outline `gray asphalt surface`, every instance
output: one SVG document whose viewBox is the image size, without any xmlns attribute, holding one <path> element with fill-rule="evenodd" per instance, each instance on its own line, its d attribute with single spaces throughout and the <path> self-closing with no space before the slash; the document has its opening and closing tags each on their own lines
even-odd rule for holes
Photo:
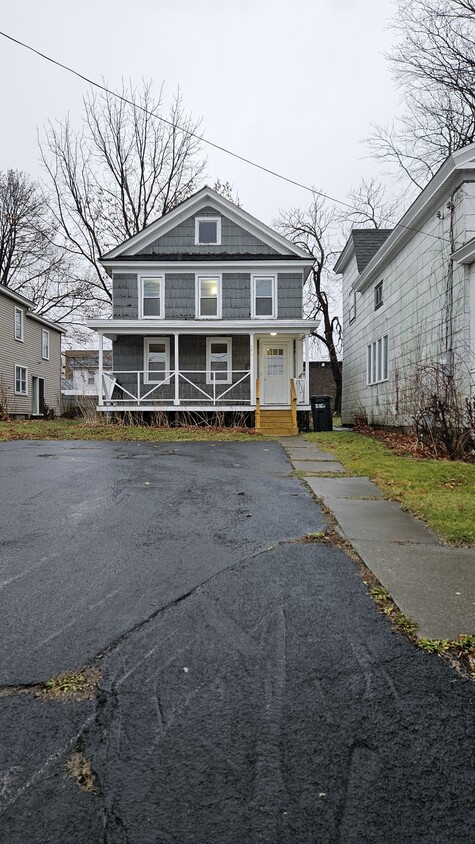
<svg viewBox="0 0 475 844">
<path fill-rule="evenodd" d="M 473 715 L 475 688 L 437 657 L 422 653 L 391 629 L 367 595 L 354 563 L 339 550 L 319 543 L 299 544 L 288 541 L 323 527 L 322 513 L 300 482 L 292 478 L 285 454 L 277 443 L 152 445 L 41 443 L 0 445 L 2 536 L 2 673 L 3 684 L 29 683 L 82 664 L 100 654 L 103 674 L 97 701 L 82 703 L 41 702 L 25 695 L 0 698 L 0 809 L 0 840 L 17 844 L 70 841 L 115 844 L 251 844 L 258 843 L 313 844 L 467 844 L 474 840 L 475 733 Z M 77 745 L 91 761 L 103 792 L 98 796 L 81 792 L 67 775 L 64 763 Z"/>
</svg>

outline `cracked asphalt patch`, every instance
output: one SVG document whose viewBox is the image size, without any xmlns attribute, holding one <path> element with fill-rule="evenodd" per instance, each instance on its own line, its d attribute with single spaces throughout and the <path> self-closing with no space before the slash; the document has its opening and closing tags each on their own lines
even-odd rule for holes
<svg viewBox="0 0 475 844">
<path fill-rule="evenodd" d="M 327 544 L 288 542 L 324 527 L 323 515 L 304 486 L 290 475 L 291 467 L 277 443 L 147 445 L 100 443 L 84 452 L 53 442 L 54 460 L 37 460 L 42 444 L 11 443 L 0 448 L 3 477 L 8 466 L 9 494 L 3 489 L 8 556 L 1 590 L 3 635 L 11 636 L 2 669 L 4 683 L 30 683 L 78 666 L 98 656 L 102 675 L 96 701 L 72 702 L 41 701 L 28 696 L 0 698 L 1 735 L 7 735 L 0 766 L 1 836 L 12 844 L 73 841 L 113 844 L 236 844 L 301 844 L 383 844 L 464 844 L 473 841 L 475 732 L 472 715 L 475 687 L 438 658 L 419 651 L 392 630 L 370 599 L 351 559 Z M 81 791 L 67 769 L 73 753 L 83 756 L 97 781 L 97 794 Z"/>
</svg>

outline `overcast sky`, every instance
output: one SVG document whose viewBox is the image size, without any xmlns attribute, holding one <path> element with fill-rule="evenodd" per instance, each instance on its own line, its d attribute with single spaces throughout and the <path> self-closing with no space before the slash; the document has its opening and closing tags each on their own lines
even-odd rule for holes
<svg viewBox="0 0 475 844">
<path fill-rule="evenodd" d="M 398 109 L 398 94 L 382 54 L 395 38 L 387 26 L 394 10 L 391 0 L 139 0 L 87 0 L 74 4 L 56 0 L 23 0 L 7 4 L 3 1 L 0 29 L 94 79 L 105 79 L 109 87 L 120 88 L 122 78 L 153 79 L 157 89 L 164 80 L 166 99 L 180 86 L 186 109 L 202 120 L 204 136 L 291 178 L 342 198 L 363 176 L 380 175 L 380 166 L 369 158 L 361 139 L 368 135 L 371 122 L 388 123 Z M 0 169 L 17 168 L 38 176 L 40 169 L 36 135 L 48 119 L 63 119 L 67 112 L 79 126 L 85 83 L 2 38 L 0 42 L 0 101 L 3 120 L 0 135 Z M 207 182 L 212 185 L 216 178 L 232 181 L 245 209 L 270 225 L 281 209 L 309 204 L 309 194 L 209 148 Z"/>
</svg>

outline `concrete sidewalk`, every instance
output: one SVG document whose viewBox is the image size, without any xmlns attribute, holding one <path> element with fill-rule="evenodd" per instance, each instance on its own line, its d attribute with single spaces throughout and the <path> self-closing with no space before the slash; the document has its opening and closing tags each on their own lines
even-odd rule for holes
<svg viewBox="0 0 475 844">
<path fill-rule="evenodd" d="M 453 639 L 462 634 L 475 634 L 475 550 L 442 545 L 436 536 L 422 522 L 403 510 L 398 503 L 382 499 L 381 490 L 367 478 L 342 476 L 347 471 L 331 454 L 320 451 L 316 445 L 298 437 L 281 439 L 281 441 L 295 469 L 306 472 L 305 479 L 309 486 L 335 516 L 342 532 L 367 566 L 389 592 L 403 613 L 417 623 L 419 636 L 440 639 Z M 328 473 L 330 477 L 317 476 L 313 473 Z"/>
</svg>

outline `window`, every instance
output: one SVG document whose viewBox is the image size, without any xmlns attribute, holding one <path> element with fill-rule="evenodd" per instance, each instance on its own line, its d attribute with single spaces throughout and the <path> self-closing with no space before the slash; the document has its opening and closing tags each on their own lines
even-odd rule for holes
<svg viewBox="0 0 475 844">
<path fill-rule="evenodd" d="M 141 289 L 141 312 L 140 316 L 146 318 L 162 318 L 163 314 L 164 286 L 163 276 L 156 277 L 141 277 L 140 281 Z"/>
<path fill-rule="evenodd" d="M 367 381 L 368 385 L 377 383 L 388 380 L 388 335 L 385 335 L 369 345 L 367 348 Z"/>
<path fill-rule="evenodd" d="M 19 341 L 23 341 L 23 310 L 19 308 L 15 307 L 15 312 L 14 333 L 15 339 Z"/>
<path fill-rule="evenodd" d="M 221 278 L 218 276 L 214 277 L 206 276 L 199 276 L 197 282 L 197 315 L 201 318 L 220 318 L 221 314 Z"/>
<path fill-rule="evenodd" d="M 276 276 L 253 276 L 252 281 L 252 318 L 265 317 L 276 318 Z"/>
<path fill-rule="evenodd" d="M 145 342 L 144 383 L 160 383 L 170 377 L 170 342 L 168 338 L 153 337 L 155 338 L 145 338 Z"/>
<path fill-rule="evenodd" d="M 356 317 L 356 290 L 355 292 L 354 290 L 350 292 L 350 298 L 349 319 L 349 323 L 353 322 Z"/>
<path fill-rule="evenodd" d="M 195 220 L 195 245 L 221 245 L 221 218 L 219 217 L 214 218 L 210 217 L 197 217 Z"/>
<path fill-rule="evenodd" d="M 42 330 L 42 358 L 48 361 L 50 356 L 49 347 L 49 330 Z"/>
<path fill-rule="evenodd" d="M 206 343 L 206 383 L 211 384 L 215 383 L 228 384 L 232 383 L 232 342 L 231 338 L 207 338 Z"/>
<path fill-rule="evenodd" d="M 382 281 L 374 288 L 374 309 L 377 309 L 383 305 L 383 283 Z"/>
<path fill-rule="evenodd" d="M 95 370 L 88 370 L 87 375 L 87 383 L 90 387 L 95 385 Z"/>
<path fill-rule="evenodd" d="M 27 382 L 28 384 L 28 371 L 26 367 L 21 366 L 17 365 L 15 368 L 15 394 L 20 395 L 28 395 Z"/>
</svg>

